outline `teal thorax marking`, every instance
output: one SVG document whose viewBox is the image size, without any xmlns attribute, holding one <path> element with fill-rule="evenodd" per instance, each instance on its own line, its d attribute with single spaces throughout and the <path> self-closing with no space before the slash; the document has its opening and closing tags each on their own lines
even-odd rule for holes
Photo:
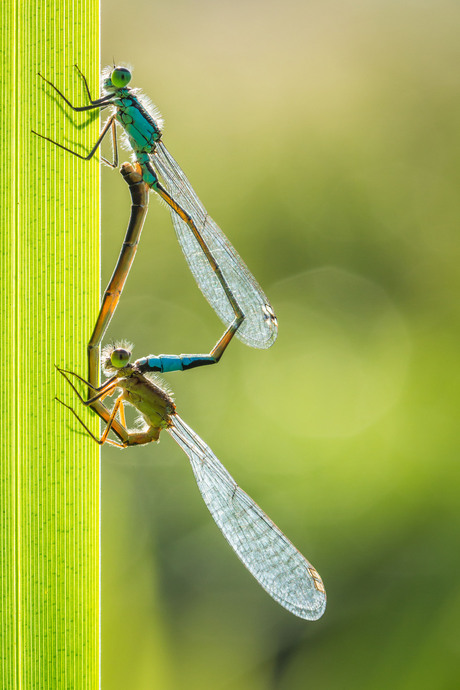
<svg viewBox="0 0 460 690">
<path fill-rule="evenodd" d="M 124 129 L 128 137 L 130 145 L 135 153 L 146 153 L 153 152 L 157 141 L 161 139 L 161 131 L 155 121 L 130 89 L 126 87 L 117 91 L 117 94 L 112 103 L 117 109 L 115 117 Z"/>
</svg>

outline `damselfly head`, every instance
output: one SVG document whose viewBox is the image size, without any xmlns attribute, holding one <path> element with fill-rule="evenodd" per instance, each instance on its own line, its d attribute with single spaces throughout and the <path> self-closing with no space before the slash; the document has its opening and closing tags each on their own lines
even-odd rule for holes
<svg viewBox="0 0 460 690">
<path fill-rule="evenodd" d="M 113 367 L 117 369 L 120 369 L 126 366 L 129 362 L 131 356 L 131 352 L 123 348 L 119 347 L 114 349 L 111 354 L 110 358 L 110 362 Z"/>
<path fill-rule="evenodd" d="M 110 93 L 127 86 L 131 80 L 132 76 L 131 70 L 126 67 L 118 66 L 109 66 L 103 69 L 101 77 L 102 77 L 101 81 L 103 90 Z"/>
<path fill-rule="evenodd" d="M 101 365 L 103 370 L 106 375 L 112 375 L 114 374 L 128 365 L 132 353 L 133 345 L 127 341 L 117 341 L 119 342 L 107 344 L 102 350 L 101 355 Z"/>
</svg>

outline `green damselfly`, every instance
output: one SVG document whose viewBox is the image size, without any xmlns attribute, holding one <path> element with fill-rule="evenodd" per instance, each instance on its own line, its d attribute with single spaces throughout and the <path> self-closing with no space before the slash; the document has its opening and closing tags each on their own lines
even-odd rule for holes
<svg viewBox="0 0 460 690">
<path fill-rule="evenodd" d="M 218 361 L 211 355 L 153 355 L 129 362 L 131 353 L 126 347 L 110 346 L 102 353 L 103 365 L 110 378 L 99 387 L 93 387 L 93 397 L 88 400 L 83 399 L 68 376 L 74 376 L 85 384 L 90 384 L 73 372 L 58 368 L 85 406 L 92 406 L 101 399 L 118 392 L 117 398 L 101 438 L 94 436 L 70 405 L 63 403 L 74 415 L 96 442 L 102 444 L 109 442 L 122 448 L 158 441 L 161 430 L 165 429 L 188 456 L 201 495 L 213 518 L 224 536 L 242 562 L 272 598 L 293 614 L 307 620 L 316 620 L 323 615 L 326 605 L 326 595 L 324 585 L 317 571 L 252 499 L 241 489 L 204 441 L 197 436 L 178 415 L 171 395 L 162 388 L 151 373 L 185 370 Z M 124 406 L 127 402 L 141 413 L 144 425 L 141 429 L 129 431 L 126 426 Z M 107 438 L 117 414 L 124 432 L 122 443 Z M 235 333 L 240 324 L 235 322 Z"/>
<path fill-rule="evenodd" d="M 124 67 L 107 68 L 103 73 L 102 88 L 104 95 L 98 99 L 93 100 L 85 77 L 77 67 L 84 84 L 90 103 L 84 106 L 74 106 L 52 82 L 42 77 L 75 112 L 112 107 L 116 110 L 107 120 L 96 143 L 88 154 L 84 156 L 45 136 L 40 136 L 84 160 L 91 160 L 107 133 L 111 130 L 114 152 L 113 162 L 102 159 L 112 167 L 118 167 L 116 123 L 122 126 L 140 169 L 143 179 L 170 207 L 173 224 L 187 262 L 203 294 L 227 327 L 232 323 L 235 309 L 231 301 L 235 300 L 246 317 L 236 336 L 248 345 L 260 348 L 267 348 L 275 341 L 277 333 L 277 321 L 272 308 L 259 285 L 245 264 L 215 222 L 209 216 L 184 173 L 161 141 L 161 119 L 155 108 L 148 103 L 138 91 L 130 88 L 131 71 Z"/>
</svg>

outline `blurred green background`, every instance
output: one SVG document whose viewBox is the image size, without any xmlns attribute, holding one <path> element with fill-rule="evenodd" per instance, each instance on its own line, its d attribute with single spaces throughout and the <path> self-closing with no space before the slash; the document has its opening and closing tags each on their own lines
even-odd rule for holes
<svg viewBox="0 0 460 690">
<path fill-rule="evenodd" d="M 444 0 L 384 1 L 315 0 L 154 2 L 139 0 L 132 9 L 120 2 L 103 2 L 103 63 L 128 63 L 134 68 L 133 82 L 155 102 L 165 118 L 164 142 L 188 175 L 203 202 L 260 281 L 279 317 L 279 339 L 270 351 L 254 351 L 235 340 L 219 366 L 168 376 L 180 415 L 208 443 L 243 488 L 253 496 L 319 570 L 328 590 L 328 609 L 316 624 L 298 620 L 273 602 L 244 569 L 218 532 L 198 493 L 186 457 L 165 433 L 159 446 L 103 452 L 103 689 L 136 689 L 366 689 L 458 688 L 460 667 L 459 422 L 460 40 L 460 4 Z M 135 355 L 208 351 L 222 333 L 222 326 L 196 287 L 176 241 L 168 210 L 153 195 L 138 255 L 108 338 L 129 338 L 136 344 Z M 103 169 L 103 287 L 112 271 L 129 215 L 129 195 L 118 173 Z"/>
</svg>

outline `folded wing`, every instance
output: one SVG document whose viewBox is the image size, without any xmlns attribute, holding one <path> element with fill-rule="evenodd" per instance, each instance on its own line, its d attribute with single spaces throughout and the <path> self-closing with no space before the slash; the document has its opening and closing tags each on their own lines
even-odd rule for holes
<svg viewBox="0 0 460 690">
<path fill-rule="evenodd" d="M 245 343 L 255 348 L 267 348 L 273 344 L 277 335 L 277 321 L 271 306 L 261 288 L 243 261 L 218 226 L 208 214 L 193 189 L 184 173 L 161 141 L 151 156 L 151 161 L 158 175 L 169 193 L 174 199 L 190 216 L 217 263 L 231 291 L 246 318 L 235 335 Z M 188 225 L 171 209 L 172 220 L 180 244 L 191 271 L 205 297 L 225 324 L 229 326 L 234 318 L 234 313 L 222 287 Z"/>
<path fill-rule="evenodd" d="M 321 578 L 313 567 L 259 507 L 236 483 L 208 446 L 188 427 L 177 414 L 171 418 L 172 426 L 168 428 L 169 433 L 189 457 L 198 487 L 211 514 L 226 539 L 242 562 L 268 593 L 280 604 L 294 614 L 304 619 L 315 620 L 321 617 L 326 607 L 326 594 Z"/>
</svg>

